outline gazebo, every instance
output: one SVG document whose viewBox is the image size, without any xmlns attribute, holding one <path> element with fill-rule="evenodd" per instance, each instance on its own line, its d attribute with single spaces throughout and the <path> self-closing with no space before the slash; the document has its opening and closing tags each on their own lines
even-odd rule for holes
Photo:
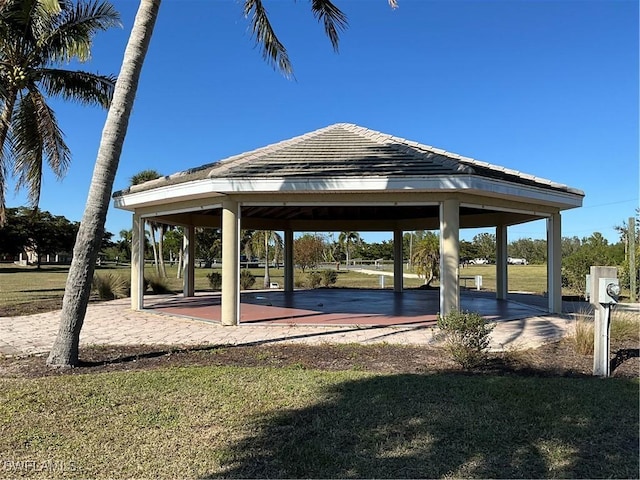
<svg viewBox="0 0 640 480">
<path fill-rule="evenodd" d="M 225 325 L 238 325 L 240 316 L 239 274 L 240 270 L 240 229 L 284 231 L 284 290 L 292 293 L 294 285 L 293 241 L 295 232 L 346 231 L 393 231 L 394 247 L 394 291 L 403 292 L 402 236 L 404 231 L 439 229 L 440 235 L 440 313 L 445 314 L 460 307 L 459 264 L 459 229 L 485 227 L 496 228 L 496 299 L 507 299 L 507 227 L 540 219 L 546 219 L 548 259 L 547 273 L 549 313 L 561 313 L 561 211 L 582 206 L 584 192 L 568 186 L 355 125 L 340 123 L 213 163 L 173 174 L 114 193 L 114 206 L 133 212 L 132 279 L 132 309 L 143 309 L 143 271 L 144 222 L 150 220 L 184 227 L 184 297 L 194 296 L 195 227 L 222 228 L 222 273 L 221 322 Z"/>
</svg>

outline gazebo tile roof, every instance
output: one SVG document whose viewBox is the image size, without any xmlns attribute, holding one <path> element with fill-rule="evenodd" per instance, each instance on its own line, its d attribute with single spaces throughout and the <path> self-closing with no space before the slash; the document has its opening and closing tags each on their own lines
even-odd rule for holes
<svg viewBox="0 0 640 480">
<path fill-rule="evenodd" d="M 245 178 L 291 178 L 328 176 L 337 177 L 421 177 L 469 174 L 527 185 L 533 185 L 581 194 L 582 192 L 555 182 L 453 153 L 437 148 L 347 123 L 340 123 L 215 162 L 131 187 L 127 190 L 113 194 L 116 196 L 171 185 L 206 179 Z"/>
</svg>

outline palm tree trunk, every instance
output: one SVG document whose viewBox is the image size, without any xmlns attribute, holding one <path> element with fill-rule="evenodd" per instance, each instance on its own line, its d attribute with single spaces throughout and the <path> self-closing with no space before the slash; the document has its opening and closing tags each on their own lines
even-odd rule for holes
<svg viewBox="0 0 640 480">
<path fill-rule="evenodd" d="M 177 267 L 177 273 L 176 278 L 179 279 L 181 278 L 183 266 L 183 250 L 182 246 L 179 250 L 178 260 Z"/>
<path fill-rule="evenodd" d="M 150 223 L 151 236 L 151 240 L 152 248 L 154 259 L 154 268 L 157 276 L 159 274 L 158 249 L 157 247 L 156 238 L 156 228 L 154 223 Z"/>
<path fill-rule="evenodd" d="M 125 52 L 122 67 L 115 88 L 112 102 L 104 127 L 85 209 L 75 243 L 72 263 L 68 275 L 63 302 L 59 331 L 47 361 L 48 366 L 70 366 L 77 365 L 79 361 L 79 339 L 87 308 L 95 266 L 103 235 L 106 217 L 113 185 L 144 60 L 153 31 L 161 0 L 141 0 Z"/>
<path fill-rule="evenodd" d="M 264 243 L 265 243 L 264 247 L 265 251 L 265 272 L 263 285 L 265 289 L 270 288 L 270 283 L 269 260 L 269 237 L 271 232 L 265 230 L 264 235 Z"/>
<path fill-rule="evenodd" d="M 9 91 L 6 99 L 4 103 L 4 108 L 0 117 L 0 227 L 4 225 L 6 221 L 6 215 L 5 192 L 6 187 L 4 175 L 6 167 L 2 154 L 7 137 L 14 107 L 18 92 L 14 89 Z"/>
<path fill-rule="evenodd" d="M 160 270 L 160 274 L 163 278 L 167 277 L 165 264 L 164 259 L 164 251 L 163 253 L 164 246 L 163 241 L 166 230 L 166 226 L 164 224 L 160 224 L 159 229 L 159 234 L 160 234 L 158 242 L 158 255 Z"/>
</svg>

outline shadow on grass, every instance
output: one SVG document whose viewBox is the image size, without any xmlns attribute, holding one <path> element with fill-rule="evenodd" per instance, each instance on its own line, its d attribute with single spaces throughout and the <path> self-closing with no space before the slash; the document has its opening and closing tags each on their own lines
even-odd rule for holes
<svg viewBox="0 0 640 480">
<path fill-rule="evenodd" d="M 251 435 L 231 446 L 223 454 L 222 471 L 211 473 L 210 478 L 440 478 L 445 476 L 475 478 L 547 478 L 552 477 L 593 478 L 599 477 L 634 478 L 638 475 L 638 381 L 613 379 L 537 378 L 449 375 L 405 375 L 369 377 L 326 387 L 316 403 L 302 409 L 279 409 L 249 420 L 256 427 Z"/>
</svg>

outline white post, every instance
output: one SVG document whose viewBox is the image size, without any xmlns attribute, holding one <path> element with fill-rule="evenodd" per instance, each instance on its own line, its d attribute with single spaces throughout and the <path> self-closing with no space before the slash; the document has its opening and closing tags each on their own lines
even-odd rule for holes
<svg viewBox="0 0 640 480">
<path fill-rule="evenodd" d="M 221 323 L 224 325 L 238 325 L 240 317 L 239 275 L 240 267 L 239 249 L 240 231 L 240 208 L 237 201 L 225 200 L 222 207 L 222 286 L 221 309 Z"/>
<path fill-rule="evenodd" d="M 292 292 L 294 289 L 294 257 L 293 253 L 294 233 L 291 229 L 284 230 L 284 246 L 285 250 L 284 261 L 284 292 Z"/>
<path fill-rule="evenodd" d="M 193 297 L 195 294 L 195 228 L 191 225 L 184 228 L 183 245 L 183 269 L 184 273 L 183 280 L 183 297 Z"/>
<path fill-rule="evenodd" d="M 144 241 L 145 237 L 144 232 L 144 221 L 139 214 L 134 213 L 133 217 L 132 234 L 131 259 L 131 307 L 134 311 L 143 309 L 144 299 Z"/>
<path fill-rule="evenodd" d="M 508 239 L 507 238 L 507 226 L 503 225 L 498 225 L 496 228 L 496 298 L 500 300 L 506 300 L 508 296 L 508 277 L 507 254 Z"/>
<path fill-rule="evenodd" d="M 559 212 L 547 219 L 547 266 L 548 308 L 550 313 L 562 313 L 562 296 L 561 263 L 561 217 Z"/>
<path fill-rule="evenodd" d="M 593 306 L 594 310 L 594 346 L 593 369 L 593 375 L 608 377 L 610 373 L 610 307 L 604 305 L 599 302 L 599 288 L 600 278 L 613 278 L 617 277 L 617 267 L 591 266 L 590 271 L 590 284 L 591 288 L 589 294 L 590 302 Z"/>
<path fill-rule="evenodd" d="M 455 310 L 459 310 L 460 297 L 459 276 L 459 202 L 455 199 L 446 200 L 440 204 L 440 314 L 444 316 Z"/>
</svg>

